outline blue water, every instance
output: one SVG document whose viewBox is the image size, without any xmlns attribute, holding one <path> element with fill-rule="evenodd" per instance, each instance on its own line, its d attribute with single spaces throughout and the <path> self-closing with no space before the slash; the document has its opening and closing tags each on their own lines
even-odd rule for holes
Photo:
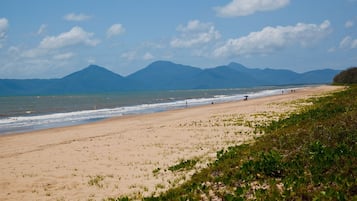
<svg viewBox="0 0 357 201">
<path fill-rule="evenodd" d="M 278 87 L 262 87 L 250 88 L 228 89 L 200 90 L 184 90 L 162 91 L 140 92 L 133 92 L 106 94 L 88 95 L 45 96 L 24 96 L 0 97 L 0 134 L 8 134 L 58 127 L 81 124 L 100 120 L 113 117 L 117 117 L 125 115 L 150 113 L 209 104 L 242 100 L 247 95 L 252 98 L 281 94 L 283 90 L 288 91 L 292 89 L 296 89 L 303 86 L 292 86 Z"/>
</svg>

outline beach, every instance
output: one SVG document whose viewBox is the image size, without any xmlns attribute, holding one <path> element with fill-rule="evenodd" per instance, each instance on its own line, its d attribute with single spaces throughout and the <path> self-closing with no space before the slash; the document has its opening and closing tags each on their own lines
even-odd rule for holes
<svg viewBox="0 0 357 201">
<path fill-rule="evenodd" d="M 295 91 L 286 91 L 279 95 L 238 101 L 226 103 L 213 104 L 148 114 L 124 116 L 87 124 L 10 135 L 0 136 L 0 200 L 101 200 L 109 197 L 128 196 L 138 198 L 155 194 L 182 183 L 194 173 L 214 160 L 217 151 L 237 144 L 250 143 L 262 133 L 256 131 L 254 127 L 286 116 L 309 104 L 308 98 L 322 96 L 337 90 L 341 90 L 341 87 L 331 86 L 316 86 L 302 88 Z M 183 160 L 196 159 L 198 162 L 193 169 L 185 171 L 171 171 L 167 169 Z"/>
</svg>

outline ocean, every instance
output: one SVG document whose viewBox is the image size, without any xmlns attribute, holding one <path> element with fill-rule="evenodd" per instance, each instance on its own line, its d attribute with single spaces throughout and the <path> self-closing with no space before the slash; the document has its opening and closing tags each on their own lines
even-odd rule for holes
<svg viewBox="0 0 357 201">
<path fill-rule="evenodd" d="M 108 118 L 126 115 L 151 113 L 209 104 L 243 100 L 245 95 L 254 98 L 279 94 L 283 91 L 288 91 L 302 87 L 304 86 L 270 86 L 268 87 L 242 88 L 230 89 L 187 90 L 154 91 L 146 92 L 129 92 L 87 95 L 33 96 L 22 96 L 0 97 L 0 135 L 31 131 L 66 126 L 82 124 L 102 120 Z"/>
</svg>

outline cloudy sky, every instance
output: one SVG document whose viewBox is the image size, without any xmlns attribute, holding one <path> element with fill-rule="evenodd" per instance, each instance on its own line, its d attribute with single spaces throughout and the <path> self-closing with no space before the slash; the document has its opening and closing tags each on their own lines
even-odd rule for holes
<svg viewBox="0 0 357 201">
<path fill-rule="evenodd" d="M 93 0 L 63 0 L 59 1 L 37 0 L 1 0 L 0 13 L 0 78 L 58 78 L 86 67 L 91 64 L 97 64 L 125 76 L 138 70 L 157 60 L 167 60 L 182 64 L 205 68 L 236 62 L 255 68 L 280 68 L 293 70 L 299 72 L 325 68 L 342 69 L 357 65 L 357 0 L 192 0 L 107 0 L 103 1 Z"/>
</svg>

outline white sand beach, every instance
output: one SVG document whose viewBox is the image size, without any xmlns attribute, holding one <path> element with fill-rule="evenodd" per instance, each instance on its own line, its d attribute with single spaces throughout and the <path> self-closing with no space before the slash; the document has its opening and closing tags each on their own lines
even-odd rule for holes
<svg viewBox="0 0 357 201">
<path fill-rule="evenodd" d="M 213 161 L 217 151 L 232 145 L 251 142 L 259 133 L 254 133 L 253 124 L 273 120 L 296 110 L 306 103 L 307 98 L 319 96 L 342 88 L 334 86 L 319 86 L 300 89 L 295 92 L 288 91 L 280 95 L 227 103 L 208 105 L 150 114 L 127 116 L 82 125 L 44 130 L 0 137 L 0 200 L 100 200 L 104 198 L 128 195 L 132 197 L 148 196 L 184 182 L 194 171 L 206 166 L 207 162 Z M 167 168 L 178 163 L 182 160 L 194 159 L 199 161 L 194 170 L 188 171 L 172 172 Z"/>
</svg>

